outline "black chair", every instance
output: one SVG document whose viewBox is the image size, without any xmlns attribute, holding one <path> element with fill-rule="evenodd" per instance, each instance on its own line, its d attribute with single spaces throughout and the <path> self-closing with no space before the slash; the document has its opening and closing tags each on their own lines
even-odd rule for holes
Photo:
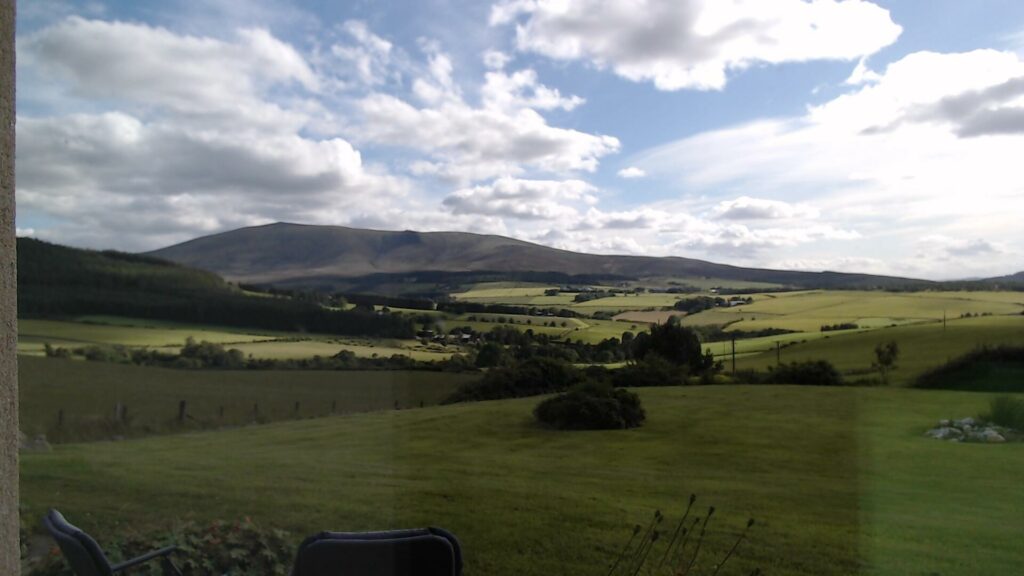
<svg viewBox="0 0 1024 576">
<path fill-rule="evenodd" d="M 345 532 L 321 532 L 304 540 L 299 547 L 291 576 L 462 576 L 462 559 L 461 546 L 454 535 L 443 529 L 431 528 L 376 532 L 351 533 Z"/>
<path fill-rule="evenodd" d="M 57 543 L 67 563 L 76 576 L 110 576 L 121 571 L 156 559 L 160 560 L 165 570 L 178 576 L 182 574 L 168 556 L 178 549 L 172 546 L 153 551 L 133 559 L 112 566 L 94 539 L 78 528 L 66 521 L 62 514 L 56 510 L 50 510 L 43 520 L 44 526 Z"/>
</svg>

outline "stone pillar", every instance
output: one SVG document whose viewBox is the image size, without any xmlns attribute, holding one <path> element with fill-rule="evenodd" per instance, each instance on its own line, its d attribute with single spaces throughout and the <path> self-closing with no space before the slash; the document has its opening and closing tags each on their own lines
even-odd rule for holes
<svg viewBox="0 0 1024 576">
<path fill-rule="evenodd" d="M 19 485 L 18 452 L 18 400 L 16 342 L 17 335 L 16 298 L 15 184 L 15 131 L 15 0 L 0 0 L 0 574 L 16 576 L 20 571 L 18 491 Z"/>
</svg>

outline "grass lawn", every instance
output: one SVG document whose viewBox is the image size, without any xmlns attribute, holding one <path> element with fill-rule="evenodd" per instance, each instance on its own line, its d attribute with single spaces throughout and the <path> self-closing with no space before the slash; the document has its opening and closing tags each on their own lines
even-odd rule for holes
<svg viewBox="0 0 1024 576">
<path fill-rule="evenodd" d="M 458 533 L 466 551 L 467 575 L 602 575 L 637 523 L 646 522 L 655 508 L 677 520 L 690 492 L 698 493 L 701 514 L 708 503 L 717 507 L 705 558 L 719 558 L 749 516 L 759 522 L 724 574 L 747 574 L 755 565 L 774 575 L 1012 574 L 1023 564 L 1024 496 L 1018 481 L 1024 473 L 1024 444 L 988 445 L 954 444 L 924 438 L 922 432 L 938 418 L 974 415 L 984 409 L 990 395 L 965 392 L 772 386 L 715 386 L 639 390 L 650 418 L 644 427 L 632 431 L 558 432 L 536 427 L 529 416 L 537 398 L 344 416 L 120 442 L 56 446 L 53 452 L 22 455 L 22 500 L 27 518 L 38 518 L 52 505 L 98 536 L 170 525 L 177 520 L 251 517 L 258 522 L 291 530 L 296 540 L 321 529 L 356 530 L 439 525 Z"/>
<path fill-rule="evenodd" d="M 192 428 L 247 424 L 253 422 L 253 404 L 259 403 L 259 421 L 283 420 L 328 415 L 334 402 L 339 413 L 393 409 L 396 402 L 403 408 L 435 404 L 460 384 L 477 376 L 421 371 L 252 371 L 176 370 L 105 363 L 19 356 L 21 429 L 30 435 L 44 433 L 53 441 L 106 438 L 116 435 L 130 436 L 175 431 Z M 119 402 L 127 406 L 130 424 L 127 428 L 112 425 L 114 406 Z M 180 400 L 185 400 L 190 418 L 183 427 L 175 422 Z M 64 427 L 57 428 L 57 414 L 64 409 Z"/>
</svg>

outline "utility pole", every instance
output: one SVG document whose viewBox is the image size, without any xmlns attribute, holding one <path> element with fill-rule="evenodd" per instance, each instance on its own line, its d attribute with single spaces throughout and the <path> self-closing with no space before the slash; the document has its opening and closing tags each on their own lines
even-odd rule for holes
<svg viewBox="0 0 1024 576">
<path fill-rule="evenodd" d="M 736 337 L 737 336 L 733 335 L 731 341 L 732 370 L 732 375 L 735 376 L 736 370 Z"/>
</svg>

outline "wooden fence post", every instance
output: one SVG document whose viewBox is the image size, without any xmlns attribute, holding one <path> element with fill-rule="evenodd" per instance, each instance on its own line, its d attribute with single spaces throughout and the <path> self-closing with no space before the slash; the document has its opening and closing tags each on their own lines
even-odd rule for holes
<svg viewBox="0 0 1024 576">
<path fill-rule="evenodd" d="M 178 408 L 178 419 L 177 417 L 179 423 L 183 423 L 185 421 L 187 413 L 187 404 L 185 400 L 180 400 Z"/>
</svg>

